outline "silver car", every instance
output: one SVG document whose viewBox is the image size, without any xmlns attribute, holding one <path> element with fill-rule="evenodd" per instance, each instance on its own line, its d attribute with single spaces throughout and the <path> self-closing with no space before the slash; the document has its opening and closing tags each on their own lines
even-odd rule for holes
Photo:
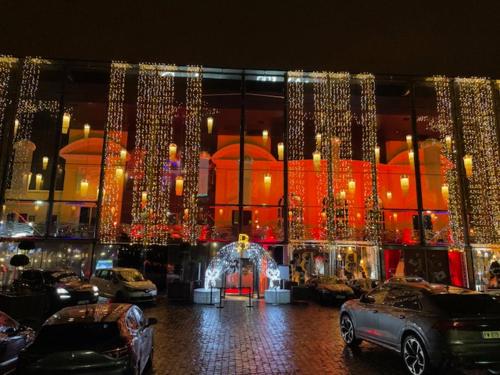
<svg viewBox="0 0 500 375">
<path fill-rule="evenodd" d="M 403 280 L 393 280 L 374 289 L 357 300 L 350 300 L 341 306 L 340 319 L 340 329 L 343 340 L 349 346 L 358 346 L 363 339 L 400 353 L 405 367 L 410 374 L 415 375 L 427 374 L 452 364 L 464 365 L 469 368 L 483 366 L 496 372 L 500 366 L 500 298 L 456 287 Z"/>
</svg>

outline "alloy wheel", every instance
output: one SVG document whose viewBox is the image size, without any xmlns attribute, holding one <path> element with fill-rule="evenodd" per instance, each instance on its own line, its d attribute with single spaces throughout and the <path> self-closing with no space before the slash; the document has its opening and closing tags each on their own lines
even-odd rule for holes
<svg viewBox="0 0 500 375">
<path fill-rule="evenodd" d="M 421 375 L 425 373 L 426 369 L 426 360 L 424 350 L 419 340 L 411 336 L 405 340 L 403 350 L 403 359 L 408 370 L 412 375 Z"/>
<path fill-rule="evenodd" d="M 345 315 L 342 317 L 341 324 L 341 334 L 344 341 L 349 345 L 353 343 L 354 341 L 354 329 L 353 324 L 349 316 Z"/>
</svg>

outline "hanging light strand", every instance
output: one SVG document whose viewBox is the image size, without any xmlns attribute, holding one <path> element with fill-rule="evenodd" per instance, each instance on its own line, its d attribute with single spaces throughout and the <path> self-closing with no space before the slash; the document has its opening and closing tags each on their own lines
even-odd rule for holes
<svg viewBox="0 0 500 375">
<path fill-rule="evenodd" d="M 120 217 L 120 207 L 122 188 L 122 184 L 116 177 L 117 173 L 116 168 L 123 168 L 125 161 L 122 155 L 122 127 L 124 115 L 125 81 L 127 70 L 130 65 L 120 62 L 112 62 L 111 66 L 108 99 L 108 103 L 107 120 L 105 126 L 106 135 L 104 157 L 104 175 L 99 233 L 101 243 L 112 243 L 116 242 Z"/>
<path fill-rule="evenodd" d="M 364 198 L 366 238 L 377 246 L 381 244 L 381 216 L 378 199 L 378 189 L 377 158 L 374 151 L 377 145 L 377 119 L 376 108 L 375 79 L 373 75 L 365 73 L 357 76 L 359 80 L 361 89 L 361 112 L 362 134 L 362 144 L 364 187 Z"/>
<path fill-rule="evenodd" d="M 0 55 L 0 144 L 2 143 L 3 125 L 4 118 L 5 112 L 8 102 L 8 93 L 9 85 L 11 74 L 12 67 L 18 60 L 9 56 Z"/>
<path fill-rule="evenodd" d="M 202 68 L 198 66 L 193 66 L 188 68 L 188 72 L 186 98 L 186 129 L 184 149 L 184 161 L 183 166 L 185 175 L 184 186 L 183 204 L 185 215 L 183 230 L 183 239 L 191 244 L 195 244 L 198 237 L 198 229 L 197 225 L 198 207 L 197 199 L 198 191 L 199 163 L 201 147 L 200 142 L 202 115 Z"/>
<path fill-rule="evenodd" d="M 336 181 L 333 182 L 339 186 L 341 191 L 345 191 L 348 187 L 348 183 L 352 178 L 351 159 L 352 161 L 352 139 L 351 118 L 350 95 L 350 77 L 349 73 L 340 72 L 342 73 L 328 73 L 329 83 L 329 89 L 332 93 L 333 128 L 332 126 L 333 136 L 328 138 L 333 140 L 335 147 L 338 147 L 338 158 L 336 158 Z M 338 224 L 339 234 L 342 238 L 349 238 L 351 233 L 349 213 L 347 205 L 353 203 L 346 194 L 342 199 L 342 207 L 343 213 L 341 217 L 341 222 Z"/>
<path fill-rule="evenodd" d="M 39 108 L 38 103 L 36 99 L 37 95 L 40 76 L 40 66 L 47 62 L 39 58 L 25 57 L 23 64 L 18 99 L 15 116 L 15 124 L 14 147 L 9 159 L 8 177 L 7 179 L 10 183 L 10 188 L 21 198 L 26 185 L 25 180 L 31 171 L 32 154 L 34 150 L 34 146 L 30 141 L 34 117 Z"/>
<path fill-rule="evenodd" d="M 171 140 L 173 116 L 175 112 L 174 105 L 174 79 L 176 67 L 164 65 L 140 64 L 139 69 L 137 107 L 135 148 L 136 160 L 134 176 L 132 217 L 133 227 L 132 236 L 133 242 L 145 245 L 166 245 L 168 238 L 168 230 L 167 230 L 171 181 L 169 158 L 169 147 Z"/>
<path fill-rule="evenodd" d="M 317 206 L 322 208 L 318 219 L 319 226 L 325 225 L 328 240 L 333 243 L 335 231 L 335 214 L 333 184 L 331 178 L 333 178 L 333 156 L 331 151 L 332 147 L 330 140 L 331 134 L 326 130 L 331 128 L 331 97 L 328 96 L 328 87 L 327 74 L 323 72 L 316 72 L 311 74 L 313 81 L 314 122 L 315 132 L 316 150 L 319 154 L 319 168 L 314 168 L 318 179 L 317 189 L 316 190 Z M 321 157 L 326 158 L 326 169 L 322 167 Z M 327 217 L 323 225 L 323 215 Z M 326 190 L 321 188 L 326 185 Z"/>
<path fill-rule="evenodd" d="M 455 145 L 452 140 L 455 126 L 453 118 L 450 81 L 447 77 L 439 76 L 435 76 L 433 80 L 436 97 L 436 121 L 430 123 L 430 126 L 439 133 L 441 160 L 441 173 L 444 177 L 442 188 L 448 207 L 450 232 L 452 241 L 451 247 L 462 249 L 464 244 L 462 215 L 461 213 L 462 209 L 460 197 L 460 188 L 458 180 L 458 175 L 456 166 L 458 161 Z"/>
<path fill-rule="evenodd" d="M 289 221 L 290 229 L 290 240 L 302 240 L 304 237 L 304 214 L 303 210 L 304 198 L 304 173 L 303 169 L 304 155 L 304 83 L 303 72 L 299 71 L 292 71 L 288 73 L 288 107 L 288 165 L 290 186 L 289 193 L 289 211 L 291 215 L 286 215 Z"/>
<path fill-rule="evenodd" d="M 468 180 L 468 195 L 470 206 L 470 222 L 474 235 L 473 242 L 487 244 L 500 242 L 500 167 L 500 161 L 496 128 L 494 108 L 491 85 L 489 80 L 484 78 L 457 78 L 456 82 L 458 87 L 464 147 L 464 154 L 471 157 L 473 166 L 472 173 Z"/>
</svg>

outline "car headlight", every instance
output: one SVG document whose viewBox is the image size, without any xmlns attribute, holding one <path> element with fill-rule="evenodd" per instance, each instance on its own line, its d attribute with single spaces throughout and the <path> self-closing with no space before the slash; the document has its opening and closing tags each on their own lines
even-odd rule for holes
<svg viewBox="0 0 500 375">
<path fill-rule="evenodd" d="M 57 288 L 56 291 L 60 299 L 69 299 L 70 297 L 68 290 L 64 288 Z"/>
<path fill-rule="evenodd" d="M 92 286 L 92 290 L 95 292 L 98 292 L 99 290 L 97 286 Z"/>
</svg>

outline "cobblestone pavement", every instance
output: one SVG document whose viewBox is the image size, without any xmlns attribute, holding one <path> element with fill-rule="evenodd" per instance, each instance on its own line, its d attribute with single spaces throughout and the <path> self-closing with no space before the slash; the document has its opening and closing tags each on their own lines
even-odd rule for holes
<svg viewBox="0 0 500 375">
<path fill-rule="evenodd" d="M 389 351 L 364 342 L 360 348 L 354 351 L 344 346 L 340 337 L 338 323 L 339 308 L 325 307 L 314 304 L 302 306 L 292 305 L 272 306 L 260 301 L 256 302 L 254 308 L 246 308 L 247 301 L 227 300 L 222 310 L 212 306 L 191 305 L 187 306 L 170 305 L 160 302 L 157 306 L 145 309 L 146 315 L 158 318 L 158 323 L 155 327 L 155 352 L 152 372 L 157 375 L 162 374 L 357 374 L 405 374 L 398 355 Z M 466 374 L 484 374 L 473 371 Z"/>
</svg>

